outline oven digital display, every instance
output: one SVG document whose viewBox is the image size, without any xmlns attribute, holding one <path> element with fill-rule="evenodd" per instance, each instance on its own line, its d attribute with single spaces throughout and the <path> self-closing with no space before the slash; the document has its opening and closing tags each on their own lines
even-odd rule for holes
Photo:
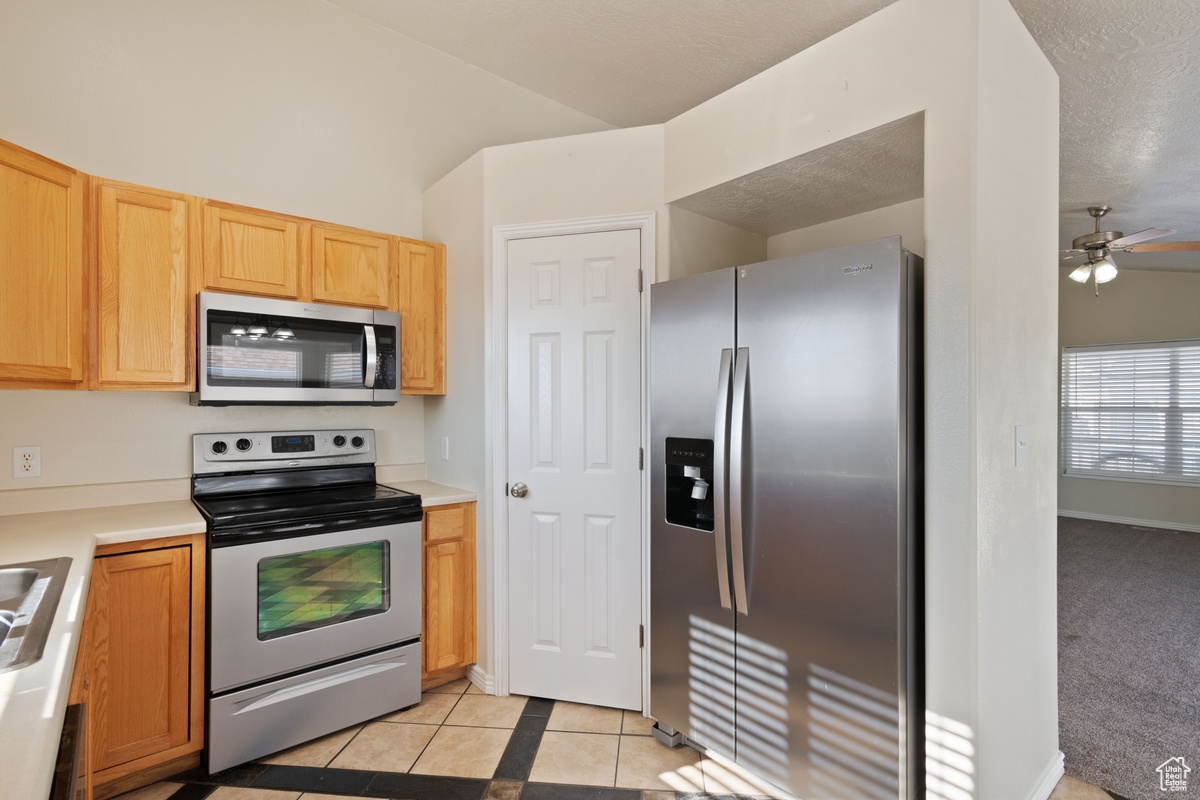
<svg viewBox="0 0 1200 800">
<path fill-rule="evenodd" d="M 310 452 L 315 450 L 315 437 L 312 435 L 300 435 L 296 436 L 272 436 L 272 452 L 279 453 Z"/>
<path fill-rule="evenodd" d="M 326 627 L 350 620 L 387 611 L 390 605 L 388 541 L 375 541 L 346 546 L 312 550 L 263 559 L 258 564 L 258 639 L 264 641 L 304 631 Z"/>
</svg>

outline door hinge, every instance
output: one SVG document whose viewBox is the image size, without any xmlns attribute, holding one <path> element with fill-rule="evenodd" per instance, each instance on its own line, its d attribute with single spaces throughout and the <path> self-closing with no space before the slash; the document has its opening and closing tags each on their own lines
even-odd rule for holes
<svg viewBox="0 0 1200 800">
<path fill-rule="evenodd" d="M 639 470 L 644 470 L 644 448 L 639 448 Z"/>
<path fill-rule="evenodd" d="M 638 276 L 638 289 L 639 293 L 643 292 L 643 270 L 639 269 L 637 274 Z"/>
<path fill-rule="evenodd" d="M 639 625 L 639 648 L 644 648 L 645 644 L 645 634 L 644 625 Z"/>
</svg>

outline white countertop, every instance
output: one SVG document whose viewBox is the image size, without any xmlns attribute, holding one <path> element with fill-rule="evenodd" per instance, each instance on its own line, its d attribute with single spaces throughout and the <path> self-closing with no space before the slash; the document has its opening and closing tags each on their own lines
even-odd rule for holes
<svg viewBox="0 0 1200 800">
<path fill-rule="evenodd" d="M 418 494 L 422 497 L 422 507 L 426 507 L 476 501 L 478 496 L 473 492 L 424 480 L 414 480 L 416 481 L 385 482 L 384 485 Z"/>
<path fill-rule="evenodd" d="M 76 655 L 93 555 L 96 545 L 205 532 L 205 523 L 189 499 L 163 502 L 0 516 L 0 565 L 67 556 L 73 561 L 40 661 L 0 675 L 0 750 L 8 763 L 15 766 L 0 785 L 0 798 L 35 800 L 49 796 L 69 688 Z"/>
</svg>

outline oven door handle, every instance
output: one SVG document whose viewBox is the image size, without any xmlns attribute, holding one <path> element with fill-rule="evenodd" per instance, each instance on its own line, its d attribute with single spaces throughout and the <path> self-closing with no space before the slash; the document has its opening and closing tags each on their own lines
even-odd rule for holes
<svg viewBox="0 0 1200 800">
<path fill-rule="evenodd" d="M 406 658 L 396 661 L 371 664 L 357 667 L 309 681 L 277 690 L 251 700 L 235 712 L 234 716 L 256 710 L 301 696 L 318 692 L 348 682 L 402 667 L 407 664 Z"/>
<path fill-rule="evenodd" d="M 364 388 L 374 389 L 378 362 L 376 337 L 374 325 L 366 325 L 364 329 L 364 344 L 365 348 L 364 367 Z"/>
</svg>

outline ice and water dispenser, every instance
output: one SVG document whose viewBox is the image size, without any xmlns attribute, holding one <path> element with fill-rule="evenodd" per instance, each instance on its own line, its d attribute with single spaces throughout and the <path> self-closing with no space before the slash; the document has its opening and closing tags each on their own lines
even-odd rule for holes
<svg viewBox="0 0 1200 800">
<path fill-rule="evenodd" d="M 666 518 L 669 523 L 706 531 L 714 530 L 713 440 L 667 437 L 666 442 Z"/>
</svg>

